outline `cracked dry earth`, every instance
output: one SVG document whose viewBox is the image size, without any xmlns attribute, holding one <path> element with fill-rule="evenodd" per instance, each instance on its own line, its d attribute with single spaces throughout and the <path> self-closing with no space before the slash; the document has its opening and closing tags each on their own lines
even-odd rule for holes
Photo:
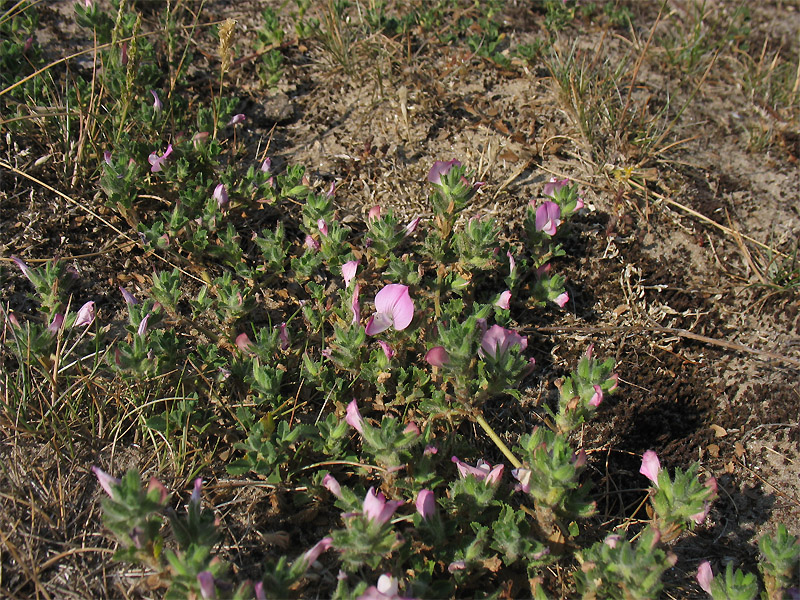
<svg viewBox="0 0 800 600">
<path fill-rule="evenodd" d="M 707 74 L 688 75 L 666 67 L 656 49 L 647 53 L 638 70 L 631 103 L 645 115 L 654 115 L 658 106 L 686 107 L 662 144 L 650 157 L 603 129 L 590 142 L 547 65 L 516 62 L 504 69 L 459 46 L 424 46 L 409 60 L 401 41 L 377 35 L 352 44 L 354 65 L 345 70 L 317 43 L 286 46 L 286 74 L 275 92 L 260 89 L 251 64 L 244 62 L 233 78 L 249 120 L 242 141 L 254 150 L 267 145 L 276 165 L 303 164 L 319 182 L 336 181 L 340 218 L 359 221 L 377 202 L 407 217 L 426 216 L 424 176 L 433 160 L 458 158 L 487 183 L 464 217 L 487 215 L 502 222 L 508 234 L 519 234 L 525 207 L 552 175 L 579 181 L 588 208 L 574 222 L 559 269 L 567 275 L 571 301 L 564 311 L 527 310 L 524 297 L 513 307 L 541 371 L 520 402 L 499 398 L 486 409 L 496 422 L 508 424 L 504 437 L 511 442 L 538 422 L 532 409 L 557 397 L 551 381 L 569 371 L 591 342 L 600 356 L 614 355 L 623 385 L 580 434 L 590 455 L 603 518 L 631 517 L 643 495 L 637 473 L 643 451 L 653 448 L 669 468 L 697 461 L 721 483 L 709 522 L 679 542 L 676 551 L 692 566 L 701 558 L 735 558 L 743 568 L 755 568 L 755 538 L 784 522 L 793 535 L 800 535 L 800 309 L 797 290 L 781 291 L 762 285 L 770 257 L 764 245 L 790 254 L 800 236 L 800 180 L 797 117 L 767 109 L 744 90 L 735 53 L 722 50 Z M 79 255 L 110 246 L 110 230 L 55 194 L 3 174 L 16 188 L 0 191 L 0 252 L 40 258 Z M 564 56 L 574 47 L 580 59 L 597 65 L 638 56 L 657 18 L 657 3 L 631 3 L 635 25 L 630 32 L 578 21 L 556 36 L 554 47 Z M 122 305 L 108 285 L 147 277 L 154 265 L 147 255 L 110 251 L 97 261 L 75 261 L 81 271 L 95 276 L 99 310 L 113 315 Z M 783 47 L 797 62 L 797 6 L 776 0 L 751 7 L 751 53 Z M 58 587 L 113 593 L 98 583 L 100 562 L 74 557 L 57 571 L 43 568 L 37 577 Z M 37 527 L 29 519 L 49 519 L 41 507 L 57 507 L 68 492 L 39 482 L 29 501 L 40 508 L 25 519 L 26 508 L 3 499 L 7 517 L 32 533 Z M 524 3 L 510 3 L 503 20 L 509 44 L 526 43 L 540 34 L 542 14 Z M 91 532 L 87 545 L 103 545 L 95 498 L 87 497 L 56 521 L 71 531 L 50 533 L 64 540 L 81 528 Z M 252 38 L 262 2 L 207 2 L 206 19 L 237 18 L 244 46 Z M 3 457 L 27 468 L 4 469 L 3 479 L 62 467 L 45 447 L 33 446 L 2 450 Z M 71 47 L 77 34 L 53 29 L 69 12 L 70 3 L 57 2 L 42 8 L 56 46 Z M 656 29 L 655 40 L 688 20 L 687 3 L 674 1 Z M 21 277 L 11 273 L 1 300 L 25 307 Z M 91 181 L 69 192 L 95 208 L 102 201 Z M 672 572 L 674 597 L 687 597 L 690 572 Z M 770 144 L 753 149 L 752 131 L 769 132 Z M 91 487 L 87 473 L 76 473 L 64 481 Z M 77 455 L 89 465 L 94 452 L 89 442 Z M 709 2 L 721 15 L 732 9 L 728 2 Z M 618 86 L 627 93 L 632 66 Z"/>
</svg>

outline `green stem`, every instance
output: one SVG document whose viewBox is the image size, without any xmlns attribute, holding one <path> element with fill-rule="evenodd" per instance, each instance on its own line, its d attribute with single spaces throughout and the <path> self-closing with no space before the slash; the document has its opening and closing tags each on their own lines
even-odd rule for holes
<svg viewBox="0 0 800 600">
<path fill-rule="evenodd" d="M 521 468 L 522 464 L 512 453 L 510 450 L 494 431 L 489 424 L 478 410 L 474 410 L 472 417 L 484 430 L 500 450 L 512 464 L 516 468 Z"/>
</svg>

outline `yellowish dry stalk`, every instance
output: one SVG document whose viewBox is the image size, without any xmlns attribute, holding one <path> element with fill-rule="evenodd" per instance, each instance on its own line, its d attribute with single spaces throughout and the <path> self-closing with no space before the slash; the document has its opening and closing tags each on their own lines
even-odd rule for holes
<svg viewBox="0 0 800 600">
<path fill-rule="evenodd" d="M 236 24 L 234 19 L 229 18 L 220 26 L 219 33 L 219 41 L 218 54 L 221 60 L 221 77 L 227 72 L 231 64 L 232 54 L 231 50 L 233 42 L 233 35 Z"/>
</svg>

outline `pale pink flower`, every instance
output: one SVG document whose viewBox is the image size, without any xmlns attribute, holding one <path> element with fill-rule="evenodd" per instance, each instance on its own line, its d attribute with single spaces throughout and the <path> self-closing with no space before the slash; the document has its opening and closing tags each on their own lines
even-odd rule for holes
<svg viewBox="0 0 800 600">
<path fill-rule="evenodd" d="M 389 521 L 394 513 L 403 503 L 402 501 L 387 501 L 383 493 L 376 494 L 372 486 L 368 491 L 363 504 L 363 515 L 370 521 L 379 525 L 383 525 Z"/>
<path fill-rule="evenodd" d="M 418 426 L 414 421 L 410 421 L 404 429 L 403 434 L 413 434 L 417 436 L 421 435 L 421 432 Z"/>
<path fill-rule="evenodd" d="M 416 510 L 421 516 L 423 520 L 427 520 L 437 513 L 437 507 L 435 497 L 433 492 L 427 489 L 423 489 L 418 494 L 415 504 Z"/>
<path fill-rule="evenodd" d="M 229 200 L 228 192 L 224 184 L 220 183 L 215 188 L 213 193 L 213 197 L 217 202 L 219 208 L 221 208 L 227 204 Z"/>
<path fill-rule="evenodd" d="M 535 230 L 541 231 L 550 236 L 555 235 L 558 226 L 561 222 L 560 218 L 561 212 L 559 205 L 554 202 L 546 201 L 536 209 L 535 222 Z"/>
<path fill-rule="evenodd" d="M 23 260 L 17 257 L 12 255 L 11 259 L 20 269 L 28 280 L 34 283 L 34 276 L 31 270 Z"/>
<path fill-rule="evenodd" d="M 647 477 L 652 482 L 658 485 L 658 476 L 661 469 L 660 462 L 656 453 L 653 450 L 649 450 L 644 453 L 641 466 L 639 472 Z"/>
<path fill-rule="evenodd" d="M 454 167 L 461 166 L 461 162 L 457 160 L 452 160 L 450 161 L 435 161 L 428 174 L 427 179 L 430 182 L 436 185 L 441 185 L 441 178 L 447 174 Z"/>
<path fill-rule="evenodd" d="M 444 347 L 442 346 L 433 346 L 426 354 L 424 358 L 426 362 L 435 367 L 441 367 L 449 362 L 449 356 Z"/>
<path fill-rule="evenodd" d="M 713 581 L 714 575 L 709 561 L 704 561 L 699 565 L 696 578 L 701 588 L 708 594 L 712 594 L 711 582 Z"/>
<path fill-rule="evenodd" d="M 506 290 L 501 293 L 498 299 L 495 303 L 495 305 L 504 310 L 508 310 L 510 306 L 511 292 L 510 290 Z"/>
<path fill-rule="evenodd" d="M 210 135 L 210 133 L 205 131 L 201 131 L 203 132 L 198 132 L 193 135 L 192 140 L 193 147 L 196 149 L 198 146 L 206 141 Z"/>
<path fill-rule="evenodd" d="M 530 479 L 532 475 L 532 471 L 529 469 L 520 467 L 511 471 L 512 476 L 519 481 L 517 488 L 524 493 L 529 493 L 530 489 Z"/>
<path fill-rule="evenodd" d="M 452 574 L 457 571 L 464 570 L 466 569 L 466 563 L 464 560 L 452 561 L 448 566 L 448 572 Z"/>
<path fill-rule="evenodd" d="M 381 216 L 381 208 L 379 205 L 375 205 L 369 210 L 368 217 L 368 222 L 372 223 L 373 221 L 380 220 Z"/>
<path fill-rule="evenodd" d="M 323 486 L 331 492 L 335 496 L 342 500 L 343 496 L 339 482 L 330 474 L 326 474 L 322 481 Z"/>
<path fill-rule="evenodd" d="M 391 345 L 386 342 L 380 339 L 378 342 L 382 349 L 387 359 L 390 360 L 395 356 L 396 352 Z"/>
<path fill-rule="evenodd" d="M 553 300 L 559 307 L 563 308 L 569 301 L 569 296 L 567 292 L 564 292 L 559 295 Z"/>
<path fill-rule="evenodd" d="M 359 295 L 360 291 L 360 284 L 355 284 L 353 294 L 351 302 L 351 309 L 353 313 L 353 318 L 351 324 L 355 325 L 359 323 L 361 314 L 360 311 Z"/>
<path fill-rule="evenodd" d="M 421 219 L 421 217 L 415 217 L 405 228 L 405 236 L 409 236 L 414 233 L 418 226 Z"/>
<path fill-rule="evenodd" d="M 52 335 L 56 335 L 61 328 L 63 324 L 64 319 L 64 315 L 61 313 L 57 313 L 50 324 L 47 329 Z"/>
<path fill-rule="evenodd" d="M 356 600 L 414 600 L 400 596 L 398 589 L 398 581 L 389 574 L 382 574 L 379 578 L 376 586 L 371 586 L 365 590 L 363 594 L 359 596 Z"/>
<path fill-rule="evenodd" d="M 119 289 L 122 294 L 126 304 L 131 305 L 136 305 L 139 303 L 134 296 L 123 287 L 119 286 Z"/>
<path fill-rule="evenodd" d="M 151 172 L 155 173 L 160 172 L 163 168 L 162 164 L 174 150 L 171 144 L 169 144 L 164 154 L 160 156 L 155 152 L 154 152 L 149 155 L 148 160 L 151 165 Z"/>
<path fill-rule="evenodd" d="M 555 177 L 552 177 L 549 182 L 544 185 L 543 190 L 543 195 L 546 196 L 554 197 L 559 190 L 565 186 L 570 184 L 570 180 L 568 178 L 560 179 L 560 180 Z"/>
<path fill-rule="evenodd" d="M 410 297 L 408 286 L 400 284 L 388 284 L 375 295 L 376 314 L 372 316 L 366 327 L 366 335 L 376 335 L 392 326 L 399 331 L 405 329 L 411 323 L 414 313 L 414 304 Z"/>
<path fill-rule="evenodd" d="M 94 301 L 88 301 L 79 310 L 75 321 L 72 327 L 90 326 L 94 320 L 95 316 L 95 305 Z"/>
<path fill-rule="evenodd" d="M 153 110 L 154 108 L 155 113 L 160 113 L 163 107 L 162 102 L 161 102 L 157 93 L 155 90 L 149 90 L 152 95 L 154 99 Z"/>
<path fill-rule="evenodd" d="M 615 549 L 616 547 L 622 540 L 621 536 L 616 534 L 611 534 L 604 539 L 605 544 L 612 549 Z"/>
<path fill-rule="evenodd" d="M 113 498 L 113 494 L 112 491 L 114 486 L 120 484 L 121 480 L 110 475 L 102 470 L 98 466 L 93 466 L 91 470 L 97 478 L 101 486 L 108 495 Z"/>
<path fill-rule="evenodd" d="M 318 251 L 321 246 L 319 242 L 314 238 L 310 235 L 306 235 L 304 242 L 307 248 L 313 251 Z"/>
<path fill-rule="evenodd" d="M 323 236 L 327 236 L 328 234 L 328 226 L 325 220 L 320 218 L 317 222 L 318 229 Z"/>
<path fill-rule="evenodd" d="M 239 350 L 244 353 L 252 353 L 253 344 L 246 333 L 242 333 L 236 337 L 235 343 Z"/>
<path fill-rule="evenodd" d="M 595 392 L 589 401 L 589 404 L 594 407 L 598 407 L 601 403 L 603 399 L 603 391 L 600 385 L 593 385 Z"/>
<path fill-rule="evenodd" d="M 244 122 L 246 119 L 246 115 L 240 113 L 233 116 L 228 123 L 229 126 L 238 124 Z"/>
<path fill-rule="evenodd" d="M 345 287 L 349 287 L 349 284 L 356 275 L 358 266 L 360 262 L 359 260 L 352 260 L 343 264 L 341 269 L 343 278 L 345 283 Z"/>
<path fill-rule="evenodd" d="M 288 335 L 286 322 L 279 325 L 274 326 L 279 329 L 279 333 L 280 347 L 281 350 L 287 350 L 290 346 L 290 340 Z"/>
<path fill-rule="evenodd" d="M 527 338 L 511 330 L 506 329 L 500 326 L 495 324 L 485 332 L 482 338 L 479 353 L 482 357 L 486 355 L 496 358 L 498 354 L 503 354 L 511 348 L 519 345 L 520 351 L 525 350 L 527 346 Z"/>
<path fill-rule="evenodd" d="M 323 538 L 303 555 L 302 560 L 309 566 L 313 564 L 319 557 L 323 553 L 330 548 L 333 542 L 332 537 Z"/>
<path fill-rule="evenodd" d="M 488 485 L 497 485 L 501 478 L 504 467 L 503 463 L 492 467 L 491 464 L 480 458 L 475 467 L 468 464 L 453 456 L 450 460 L 456 464 L 460 475 L 463 479 L 471 475 L 484 482 Z"/>
<path fill-rule="evenodd" d="M 260 168 L 262 172 L 266 173 L 270 173 L 272 164 L 271 158 L 268 157 L 264 159 Z"/>
<path fill-rule="evenodd" d="M 137 329 L 137 333 L 140 337 L 144 337 L 146 335 L 148 328 L 148 322 L 150 317 L 152 313 L 148 313 L 141 321 Z"/>
<path fill-rule="evenodd" d="M 363 424 L 364 422 L 359 410 L 356 399 L 354 399 L 347 405 L 345 421 L 351 426 L 359 432 L 363 434 Z"/>
<path fill-rule="evenodd" d="M 511 253 L 510 251 L 506 253 L 509 260 L 509 276 L 513 276 L 516 268 L 516 263 L 514 257 Z"/>
</svg>

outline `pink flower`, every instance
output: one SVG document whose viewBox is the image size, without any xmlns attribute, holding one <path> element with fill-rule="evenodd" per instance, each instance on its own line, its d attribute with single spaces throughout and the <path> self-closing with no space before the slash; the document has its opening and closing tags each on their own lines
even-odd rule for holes
<svg viewBox="0 0 800 600">
<path fill-rule="evenodd" d="M 504 467 L 502 463 L 493 467 L 487 462 L 480 458 L 475 467 L 468 464 L 453 456 L 450 460 L 456 464 L 460 475 L 463 479 L 471 475 L 484 482 L 488 485 L 497 485 L 501 478 Z"/>
<path fill-rule="evenodd" d="M 437 508 L 435 497 L 433 492 L 427 489 L 423 489 L 418 494 L 415 504 L 417 511 L 421 516 L 423 520 L 427 520 L 431 517 L 436 514 Z"/>
<path fill-rule="evenodd" d="M 566 178 L 560 180 L 554 177 L 549 180 L 549 182 L 544 185 L 543 190 L 543 195 L 546 196 L 554 197 L 556 193 L 562 188 L 570 183 L 570 179 Z"/>
<path fill-rule="evenodd" d="M 210 571 L 206 570 L 197 574 L 196 578 L 200 587 L 201 595 L 204 600 L 212 600 L 216 599 L 216 587 L 213 575 Z"/>
<path fill-rule="evenodd" d="M 193 135 L 192 140 L 193 147 L 196 149 L 198 146 L 206 141 L 211 133 L 203 131 L 204 132 L 198 132 Z"/>
<path fill-rule="evenodd" d="M 359 432 L 363 434 L 363 418 L 360 413 L 358 408 L 356 399 L 354 399 L 347 405 L 345 421 L 351 426 Z"/>
<path fill-rule="evenodd" d="M 603 391 L 600 385 L 593 385 L 595 392 L 589 401 L 589 404 L 594 407 L 598 407 L 601 403 L 603 399 Z"/>
<path fill-rule="evenodd" d="M 103 159 L 106 164 L 110 167 L 113 167 L 112 160 L 112 154 L 111 152 L 106 150 L 103 154 Z"/>
<path fill-rule="evenodd" d="M 410 421 L 406 426 L 403 431 L 404 434 L 413 434 L 417 436 L 421 435 L 421 432 L 418 426 L 414 421 Z"/>
<path fill-rule="evenodd" d="M 323 236 L 327 236 L 328 234 L 328 227 L 326 222 L 324 219 L 320 219 L 317 221 L 317 225 L 320 232 Z"/>
<path fill-rule="evenodd" d="M 652 482 L 658 485 L 658 475 L 661 469 L 660 462 L 656 453 L 651 450 L 649 450 L 644 453 L 641 466 L 639 472 L 647 477 Z"/>
<path fill-rule="evenodd" d="M 260 168 L 262 172 L 266 173 L 270 173 L 271 171 L 271 167 L 272 163 L 271 158 L 268 157 L 264 159 Z"/>
<path fill-rule="evenodd" d="M 427 445 L 423 451 L 423 455 L 427 456 L 434 455 L 438 454 L 438 449 L 437 447 L 432 445 Z"/>
<path fill-rule="evenodd" d="M 555 235 L 558 226 L 561 222 L 560 218 L 561 212 L 559 205 L 554 202 L 546 201 L 536 209 L 535 224 L 535 230 L 541 231 L 550 236 Z"/>
<path fill-rule="evenodd" d="M 435 367 L 441 367 L 449 362 L 449 356 L 444 347 L 442 346 L 436 346 L 429 349 L 424 358 L 429 364 Z"/>
<path fill-rule="evenodd" d="M 457 571 L 464 570 L 466 569 L 466 563 L 464 560 L 452 561 L 448 566 L 448 572 L 453 573 Z"/>
<path fill-rule="evenodd" d="M 345 283 L 345 287 L 349 287 L 349 284 L 356 275 L 358 266 L 360 261 L 358 260 L 352 260 L 347 262 L 342 265 L 342 275 Z"/>
<path fill-rule="evenodd" d="M 377 220 L 380 220 L 381 216 L 381 208 L 379 205 L 375 205 L 369 210 L 368 217 L 368 222 L 371 223 Z"/>
<path fill-rule="evenodd" d="M 227 204 L 229 200 L 228 192 L 224 184 L 220 183 L 215 188 L 213 193 L 213 197 L 217 202 L 219 208 L 221 208 Z"/>
<path fill-rule="evenodd" d="M 97 478 L 101 486 L 108 495 L 113 498 L 113 487 L 121 483 L 121 480 L 110 475 L 102 470 L 98 466 L 93 466 L 91 470 Z"/>
<path fill-rule="evenodd" d="M 148 328 L 148 322 L 150 317 L 152 313 L 148 313 L 140 322 L 137 330 L 137 334 L 141 337 L 143 337 L 146 335 Z"/>
<path fill-rule="evenodd" d="M 14 263 L 18 266 L 28 280 L 34 283 L 34 276 L 32 272 L 25 262 L 19 258 L 12 255 L 11 258 Z"/>
<path fill-rule="evenodd" d="M 228 123 L 229 126 L 238 124 L 244 122 L 246 119 L 246 115 L 240 113 L 233 116 Z"/>
<path fill-rule="evenodd" d="M 134 296 L 123 287 L 119 286 L 119 289 L 122 294 L 126 304 L 131 305 L 136 305 L 139 303 Z"/>
<path fill-rule="evenodd" d="M 162 102 L 161 102 L 157 93 L 155 90 L 150 90 L 150 93 L 153 95 L 154 99 L 153 110 L 154 108 L 155 113 L 160 113 L 163 107 Z"/>
<path fill-rule="evenodd" d="M 553 300 L 559 307 L 563 308 L 569 301 L 569 296 L 567 292 L 564 292 L 559 295 Z"/>
<path fill-rule="evenodd" d="M 479 351 L 479 355 L 482 357 L 486 355 L 496 358 L 498 354 L 503 354 L 508 351 L 511 347 L 519 346 L 521 351 L 527 347 L 527 338 L 522 336 L 515 332 L 504 328 L 498 325 L 494 325 L 484 333 Z"/>
<path fill-rule="evenodd" d="M 238 335 L 235 341 L 235 343 L 239 350 L 244 353 L 251 353 L 253 345 L 251 341 L 246 333 L 241 333 L 243 334 Z"/>
<path fill-rule="evenodd" d="M 378 342 L 382 349 L 387 359 L 390 360 L 395 356 L 396 352 L 387 342 L 380 340 Z"/>
<path fill-rule="evenodd" d="M 326 474 L 322 481 L 323 486 L 331 492 L 335 496 L 341 500 L 343 496 L 339 482 L 330 474 Z"/>
<path fill-rule="evenodd" d="M 441 177 L 446 175 L 454 167 L 462 166 L 459 160 L 452 160 L 450 161 L 435 161 L 428 174 L 427 179 L 430 182 L 436 185 L 441 185 Z"/>
<path fill-rule="evenodd" d="M 529 493 L 530 489 L 530 479 L 532 475 L 532 471 L 529 469 L 520 467 L 522 468 L 513 469 L 511 472 L 512 476 L 519 481 L 518 488 L 520 492 Z"/>
<path fill-rule="evenodd" d="M 622 540 L 621 536 L 616 534 L 608 535 L 604 540 L 605 544 L 612 549 L 615 549 L 616 547 Z"/>
<path fill-rule="evenodd" d="M 360 310 L 359 297 L 360 289 L 360 285 L 356 284 L 354 287 L 353 296 L 351 302 L 351 309 L 353 313 L 353 318 L 351 324 L 354 325 L 358 324 L 361 315 Z"/>
<path fill-rule="evenodd" d="M 47 329 L 50 334 L 56 335 L 61 328 L 63 324 L 64 319 L 64 315 L 61 313 L 57 313 L 50 324 Z"/>
<path fill-rule="evenodd" d="M 279 329 L 279 334 L 280 346 L 281 350 L 287 350 L 290 346 L 290 340 L 288 335 L 286 323 L 282 323 L 279 325 L 274 326 Z"/>
<path fill-rule="evenodd" d="M 304 243 L 307 248 L 313 251 L 318 251 L 321 247 L 319 242 L 310 235 L 306 235 Z"/>
<path fill-rule="evenodd" d="M 378 292 L 375 298 L 376 314 L 372 316 L 366 327 L 367 335 L 376 335 L 392 326 L 399 331 L 405 329 L 411 323 L 414 313 L 414 304 L 410 297 L 408 286 L 400 284 L 388 284 Z"/>
<path fill-rule="evenodd" d="M 388 522 L 398 507 L 402 505 L 403 501 L 387 501 L 383 493 L 376 494 L 372 486 L 368 491 L 363 504 L 363 514 L 369 521 L 378 525 L 382 525 Z"/>
<path fill-rule="evenodd" d="M 165 153 L 160 157 L 155 151 L 149 155 L 148 160 L 151 165 L 151 172 L 155 173 L 160 171 L 163 169 L 162 164 L 173 151 L 173 148 L 171 144 L 169 144 Z"/>
<path fill-rule="evenodd" d="M 95 304 L 92 300 L 84 304 L 79 310 L 75 321 L 72 327 L 90 326 L 94 320 L 95 316 Z"/>
<path fill-rule="evenodd" d="M 514 275 L 516 264 L 514 257 L 511 253 L 510 251 L 506 253 L 509 260 L 509 268 L 510 270 L 509 275 L 512 276 Z"/>
<path fill-rule="evenodd" d="M 302 556 L 302 560 L 309 566 L 315 562 L 323 552 L 330 548 L 333 542 L 332 537 L 326 537 L 322 539 L 310 549 Z"/>
<path fill-rule="evenodd" d="M 358 600 L 414 600 L 410 598 L 405 598 L 399 595 L 398 586 L 398 581 L 389 574 L 382 574 L 379 578 L 376 586 L 371 586 L 365 590 L 365 592 L 356 599 Z"/>
<path fill-rule="evenodd" d="M 405 236 L 410 236 L 416 230 L 421 219 L 421 217 L 415 217 L 405 228 Z"/>
<path fill-rule="evenodd" d="M 712 594 L 711 584 L 714 577 L 712 569 L 709 561 L 704 561 L 699 565 L 696 578 L 701 588 L 708 594 Z"/>
<path fill-rule="evenodd" d="M 498 299 L 495 303 L 495 305 L 504 310 L 508 310 L 510 306 L 511 292 L 510 290 L 506 290 L 501 293 Z"/>
</svg>

